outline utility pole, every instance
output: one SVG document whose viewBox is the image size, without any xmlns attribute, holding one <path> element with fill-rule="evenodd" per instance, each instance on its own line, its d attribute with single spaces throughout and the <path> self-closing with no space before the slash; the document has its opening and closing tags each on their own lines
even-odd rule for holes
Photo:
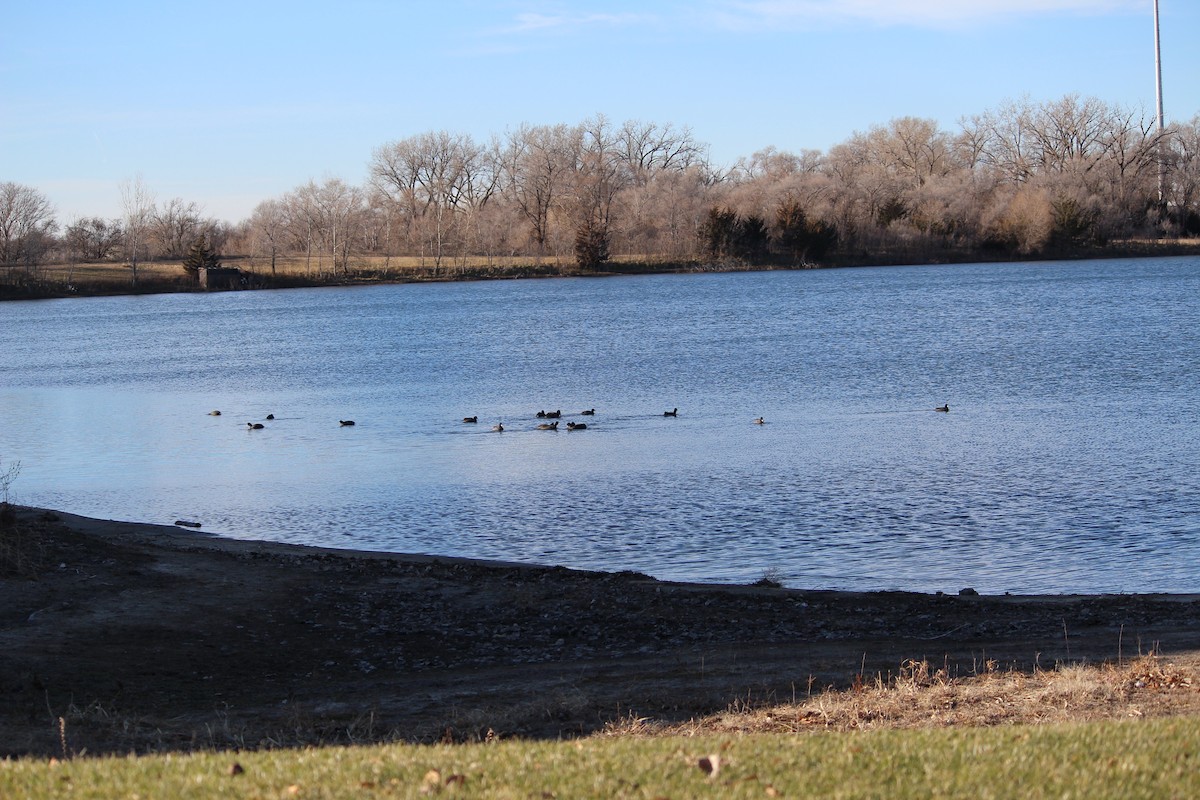
<svg viewBox="0 0 1200 800">
<path fill-rule="evenodd" d="M 1165 212 L 1165 161 L 1163 152 L 1164 132 L 1164 121 L 1161 60 L 1159 12 L 1159 0 L 1154 0 L 1153 7 L 1156 86 L 1156 103 L 1158 138 L 1159 165 L 1158 174 L 1158 196 L 1160 213 Z"/>
</svg>

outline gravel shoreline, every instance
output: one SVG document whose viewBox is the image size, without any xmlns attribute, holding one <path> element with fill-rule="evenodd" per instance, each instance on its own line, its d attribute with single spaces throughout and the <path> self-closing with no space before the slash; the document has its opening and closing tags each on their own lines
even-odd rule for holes
<svg viewBox="0 0 1200 800">
<path fill-rule="evenodd" d="M 637 573 L 602 573 L 472 560 L 326 549 L 227 539 L 171 527 L 97 520 L 41 509 L 19 508 L 16 522 L 33 557 L 32 567 L 0 576 L 0 756 L 265 747 L 373 741 L 466 741 L 493 735 L 554 738 L 583 735 L 630 717 L 676 722 L 741 703 L 784 701 L 805 688 L 845 687 L 866 676 L 893 674 L 909 660 L 928 660 L 959 676 L 973 674 L 989 661 L 1013 670 L 1124 659 L 1151 652 L 1200 653 L 1200 595 L 959 596 L 891 592 L 859 593 L 662 582 Z"/>
</svg>

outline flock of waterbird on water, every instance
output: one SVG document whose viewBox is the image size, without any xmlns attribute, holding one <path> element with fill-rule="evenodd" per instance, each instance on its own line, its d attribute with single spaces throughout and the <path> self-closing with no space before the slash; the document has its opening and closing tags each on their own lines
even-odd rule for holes
<svg viewBox="0 0 1200 800">
<path fill-rule="evenodd" d="M 550 419 L 554 422 L 541 422 L 536 425 L 536 429 L 541 430 L 557 431 L 562 413 L 561 409 L 549 412 L 540 409 L 535 416 L 538 419 Z M 577 423 L 569 420 L 566 424 L 566 430 L 573 431 L 586 430 L 589 426 L 585 423 Z M 671 410 L 663 412 L 662 417 L 678 417 L 678 407 Z M 501 421 L 492 427 L 493 432 L 503 432 L 507 430 Z M 463 417 L 463 423 L 474 424 L 478 422 L 478 416 Z M 578 413 L 582 416 L 594 416 L 596 412 L 595 407 Z M 763 421 L 761 417 L 756 420 L 760 425 Z"/>
<path fill-rule="evenodd" d="M 555 411 L 542 410 L 533 416 L 540 420 L 553 420 L 553 422 L 538 422 L 538 431 L 558 431 L 558 423 L 563 414 L 563 409 Z M 587 422 L 569 422 L 565 424 L 568 431 L 588 431 Z M 265 427 L 262 422 L 247 422 L 245 427 L 251 431 L 257 431 Z M 468 425 L 476 425 L 479 421 L 479 416 L 463 416 L 462 421 Z M 503 422 L 497 422 L 491 429 L 497 433 L 504 433 L 506 429 Z M 674 408 L 669 411 L 662 411 L 662 416 L 679 416 L 679 408 Z M 337 420 L 338 425 L 344 428 L 354 425 L 354 420 Z M 591 408 L 580 411 L 580 416 L 595 416 L 596 409 Z M 939 405 L 934 410 L 949 414 L 950 404 Z M 753 421 L 757 425 L 767 425 L 767 420 L 757 415 Z M 209 411 L 209 416 L 221 416 L 221 411 Z M 275 420 L 275 414 L 267 414 L 266 419 Z"/>
<path fill-rule="evenodd" d="M 541 410 L 534 416 L 538 419 L 546 419 L 555 420 L 552 422 L 541 422 L 535 427 L 539 430 L 557 431 L 562 413 L 561 409 L 550 412 Z M 587 430 L 587 424 L 569 421 L 566 424 L 566 430 L 570 431 Z M 478 416 L 463 417 L 463 424 L 478 424 Z M 678 417 L 678 407 L 662 413 L 662 417 Z M 507 430 L 501 421 L 492 427 L 493 432 L 503 432 Z M 595 408 L 579 411 L 580 416 L 594 416 L 596 412 Z M 760 416 L 752 420 L 753 424 L 762 425 L 766 424 L 765 418 Z M 945 404 L 934 409 L 939 412 L 949 412 L 949 405 Z"/>
<path fill-rule="evenodd" d="M 541 430 L 557 431 L 562 412 L 561 409 L 550 412 L 541 409 L 535 414 L 536 419 L 553 420 L 553 422 L 542 422 L 537 424 L 536 429 Z M 588 424 L 570 421 L 566 422 L 566 431 L 579 431 L 588 429 Z M 246 422 L 248 429 L 253 430 L 263 429 L 265 425 L 260 422 Z M 661 416 L 670 418 L 678 417 L 678 407 L 668 411 L 664 411 Z M 478 415 L 462 418 L 463 424 L 478 424 Z M 594 416 L 596 412 L 595 407 L 578 412 L 582 416 Z M 936 412 L 948 413 L 950 409 L 948 403 L 934 408 Z M 353 420 L 339 420 L 339 425 L 343 427 L 353 426 L 357 423 Z M 490 429 L 494 432 L 503 432 L 507 429 L 499 422 Z M 760 416 L 752 420 L 753 424 L 762 425 L 766 424 L 764 417 Z M 210 416 L 221 416 L 221 412 L 217 409 L 209 412 Z M 275 419 L 274 414 L 268 414 L 265 419 L 269 421 Z"/>
<path fill-rule="evenodd" d="M 260 422 L 246 422 L 248 430 L 255 430 L 264 429 L 265 425 Z M 344 427 L 353 426 L 356 424 L 354 420 L 340 420 L 339 425 Z M 209 416 L 221 416 L 222 412 L 218 410 L 209 411 Z M 264 418 L 268 421 L 275 420 L 275 415 L 271 413 Z"/>
</svg>

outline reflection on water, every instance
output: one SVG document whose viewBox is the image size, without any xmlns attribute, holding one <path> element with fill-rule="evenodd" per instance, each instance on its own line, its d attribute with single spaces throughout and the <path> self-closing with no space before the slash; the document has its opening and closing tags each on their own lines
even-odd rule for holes
<svg viewBox="0 0 1200 800">
<path fill-rule="evenodd" d="M 476 556 L 614 570 L 633 569 L 676 580 L 749 581 L 774 568 L 793 586 L 824 588 L 1013 591 L 1197 591 L 1200 572 L 1200 260 L 1166 259 L 452 284 L 10 303 L 0 307 L 1 458 L 23 462 L 15 499 L 97 516 L 167 522 L 186 516 L 229 535 L 336 546 Z M 562 408 L 562 431 L 537 431 L 536 410 Z M 588 423 L 587 431 L 565 431 L 567 420 Z"/>
</svg>

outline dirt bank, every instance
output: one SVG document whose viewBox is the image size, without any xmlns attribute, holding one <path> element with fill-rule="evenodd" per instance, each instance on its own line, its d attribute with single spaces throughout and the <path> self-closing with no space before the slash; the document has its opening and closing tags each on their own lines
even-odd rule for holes
<svg viewBox="0 0 1200 800">
<path fill-rule="evenodd" d="M 908 659 L 926 659 L 961 675 L 982 669 L 986 660 L 1023 670 L 1069 661 L 1127 658 L 1157 648 L 1169 654 L 1200 653 L 1200 597 L 1147 595 L 1019 597 L 824 592 L 666 583 L 633 573 L 609 574 L 448 559 L 318 549 L 224 539 L 178 528 L 102 521 L 34 509 L 19 509 L 17 523 L 30 564 L 0 577 L 0 755 L 116 752 L 350 741 L 467 739 L 488 734 L 556 737 L 590 732 L 629 715 L 675 721 L 738 703 L 788 699 L 811 686 L 849 685 L 857 675 L 895 672 Z"/>
</svg>

